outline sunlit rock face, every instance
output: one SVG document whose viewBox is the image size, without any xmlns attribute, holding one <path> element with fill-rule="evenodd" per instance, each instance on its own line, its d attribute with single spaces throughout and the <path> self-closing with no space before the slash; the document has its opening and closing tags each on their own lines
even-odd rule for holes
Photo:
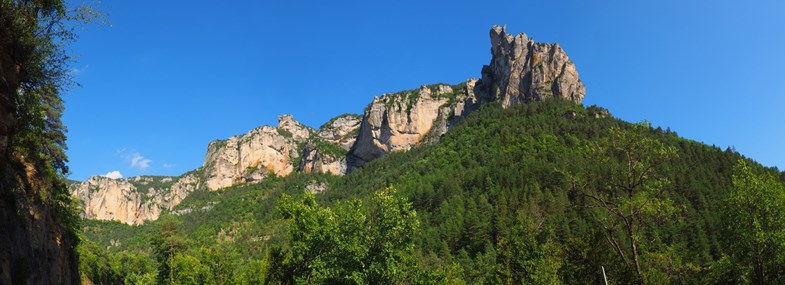
<svg viewBox="0 0 785 285">
<path fill-rule="evenodd" d="M 98 176 L 92 177 L 83 182 L 71 185 L 70 188 L 72 196 L 76 197 L 82 206 L 84 218 L 102 220 L 113 220 L 132 225 L 141 224 L 147 221 L 157 219 L 163 210 L 170 210 L 184 199 L 190 193 L 201 186 L 198 172 L 191 172 L 179 177 L 142 176 L 125 179 L 115 179 Z"/>
<path fill-rule="evenodd" d="M 292 119 L 291 115 L 284 115 L 279 117 L 278 127 L 262 126 L 254 129 L 243 135 L 235 136 L 225 140 L 214 141 L 209 144 L 203 167 L 206 177 L 206 185 L 209 190 L 215 190 L 231 186 L 240 183 L 259 181 L 265 177 L 271 172 L 279 176 L 286 176 L 294 170 L 293 162 L 299 158 L 298 143 L 304 143 L 315 131 Z"/>
<path fill-rule="evenodd" d="M 482 92 L 487 94 L 490 99 L 500 101 L 504 107 L 555 97 L 573 101 L 580 104 L 585 96 L 586 90 L 585 86 L 580 80 L 575 66 L 558 43 L 539 43 L 529 38 L 523 33 L 514 36 L 506 33 L 506 27 L 495 26 L 490 30 L 492 60 L 489 65 L 483 66 L 481 84 Z"/>
<path fill-rule="evenodd" d="M 423 86 L 415 91 L 390 94 L 386 94 L 373 100 L 364 113 L 358 137 L 348 156 L 349 168 L 356 168 L 389 152 L 407 150 L 420 143 L 431 130 L 442 106 L 446 105 L 449 100 L 447 96 L 439 96 L 455 92 L 450 85 L 437 85 L 432 87 Z"/>
</svg>

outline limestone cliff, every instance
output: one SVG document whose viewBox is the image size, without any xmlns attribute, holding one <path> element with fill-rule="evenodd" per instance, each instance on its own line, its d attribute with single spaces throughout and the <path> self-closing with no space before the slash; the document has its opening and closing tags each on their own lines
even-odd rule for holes
<svg viewBox="0 0 785 285">
<path fill-rule="evenodd" d="M 305 144 L 301 158 L 298 171 L 302 173 L 330 173 L 336 175 L 345 175 L 347 168 L 346 153 L 352 146 L 356 139 L 362 116 L 350 114 L 345 114 L 332 119 L 320 127 L 317 135 Z"/>
<path fill-rule="evenodd" d="M 105 220 L 114 220 L 131 225 L 141 224 L 149 220 L 156 220 L 163 210 L 170 210 L 179 203 L 189 194 L 202 186 L 199 177 L 199 171 L 194 171 L 179 177 L 141 176 L 124 179 L 114 179 L 98 176 L 94 176 L 83 182 L 71 185 L 71 195 L 76 197 L 83 209 L 82 217 L 90 219 Z"/>
<path fill-rule="evenodd" d="M 235 136 L 225 140 L 214 141 L 209 144 L 203 167 L 206 179 L 206 185 L 209 190 L 214 190 L 231 186 L 240 183 L 246 183 L 261 180 L 270 172 L 280 176 L 288 175 L 294 170 L 293 162 L 299 158 L 298 143 L 304 143 L 314 131 L 298 122 L 294 121 L 290 115 L 284 115 L 279 117 L 278 127 L 264 126 L 254 129 L 243 135 Z"/>
<path fill-rule="evenodd" d="M 353 114 L 343 114 L 332 119 L 320 127 L 317 136 L 327 141 L 337 145 L 346 150 L 349 150 L 356 140 L 358 131 L 362 120 L 362 116 Z"/>
<path fill-rule="evenodd" d="M 420 142 L 431 130 L 435 121 L 440 114 L 440 109 L 453 99 L 455 95 L 455 91 L 451 86 L 443 84 L 428 86 L 423 85 L 420 89 L 383 95 L 375 98 L 365 111 L 357 139 L 348 154 L 349 168 L 358 167 L 389 152 L 409 149 Z"/>
</svg>

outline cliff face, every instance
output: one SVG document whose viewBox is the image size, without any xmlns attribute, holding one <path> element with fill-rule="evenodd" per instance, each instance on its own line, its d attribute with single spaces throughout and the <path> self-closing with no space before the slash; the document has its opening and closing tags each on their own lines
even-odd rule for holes
<svg viewBox="0 0 785 285">
<path fill-rule="evenodd" d="M 358 136 L 348 155 L 349 169 L 356 168 L 389 152 L 407 150 L 419 143 L 434 127 L 436 119 L 442 117 L 446 123 L 445 115 L 449 113 L 455 107 L 449 103 L 463 98 L 452 86 L 441 84 L 429 86 L 423 86 L 419 89 L 391 94 L 386 94 L 373 100 L 364 113 Z"/>
<path fill-rule="evenodd" d="M 344 114 L 330 120 L 319 128 L 317 136 L 348 151 L 354 143 L 357 137 L 357 130 L 358 132 L 362 120 L 362 116 L 351 114 Z"/>
<path fill-rule="evenodd" d="M 27 195 L 25 190 L 15 192 L 5 192 L 0 195 L 0 284 L 79 284 L 79 277 L 75 249 L 78 238 L 70 233 L 63 225 L 63 213 L 39 202 Z"/>
<path fill-rule="evenodd" d="M 320 127 L 318 133 L 306 143 L 302 154 L 298 171 L 302 173 L 330 173 L 336 175 L 344 175 L 347 170 L 347 166 L 346 153 L 355 143 L 361 120 L 361 116 L 349 114 L 345 114 L 332 119 Z"/>
<path fill-rule="evenodd" d="M 290 115 L 284 115 L 279 117 L 278 127 L 263 126 L 255 129 L 243 135 L 235 136 L 225 140 L 214 141 L 209 144 L 203 167 L 206 177 L 206 185 L 209 190 L 214 190 L 231 186 L 238 183 L 246 183 L 261 180 L 270 172 L 283 176 L 290 174 L 294 169 L 292 162 L 299 158 L 298 143 L 304 143 L 314 131 L 293 120 Z"/>
<path fill-rule="evenodd" d="M 107 220 L 115 220 L 131 225 L 140 224 L 146 221 L 157 219 L 163 210 L 170 210 L 179 203 L 189 194 L 201 186 L 198 172 L 192 172 L 179 177 L 162 177 L 142 176 L 125 179 L 113 179 L 105 177 L 95 176 L 81 183 L 71 185 L 71 195 L 77 198 L 83 209 L 82 217 L 90 219 Z"/>
</svg>

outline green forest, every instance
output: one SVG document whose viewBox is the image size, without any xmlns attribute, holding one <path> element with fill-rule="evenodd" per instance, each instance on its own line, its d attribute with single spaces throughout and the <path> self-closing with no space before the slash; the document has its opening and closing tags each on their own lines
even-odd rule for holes
<svg viewBox="0 0 785 285">
<path fill-rule="evenodd" d="M 320 174 L 295 174 L 285 177 L 272 176 L 257 184 L 235 186 L 213 192 L 195 191 L 171 212 L 156 221 L 135 227 L 115 222 L 83 221 L 83 241 L 79 248 L 81 273 L 95 284 L 558 284 L 588 284 L 602 281 L 603 269 L 611 284 L 764 284 L 785 283 L 785 260 L 780 253 L 785 245 L 785 174 L 776 169 L 765 168 L 730 149 L 722 149 L 678 137 L 674 131 L 654 128 L 646 122 L 634 124 L 615 119 L 603 107 L 585 107 L 557 99 L 506 108 L 491 103 L 468 116 L 436 144 L 418 147 L 407 152 L 395 152 L 343 177 Z M 303 190 L 311 183 L 326 184 L 328 189 L 316 195 Z"/>
</svg>

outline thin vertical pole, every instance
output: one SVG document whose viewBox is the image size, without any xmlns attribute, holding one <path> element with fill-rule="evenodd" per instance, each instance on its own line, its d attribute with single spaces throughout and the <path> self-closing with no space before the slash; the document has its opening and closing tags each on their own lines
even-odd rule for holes
<svg viewBox="0 0 785 285">
<path fill-rule="evenodd" d="M 608 285 L 608 283 L 606 275 L 604 268 L 604 266 L 601 266 L 603 276 L 604 280 L 604 285 Z"/>
</svg>

